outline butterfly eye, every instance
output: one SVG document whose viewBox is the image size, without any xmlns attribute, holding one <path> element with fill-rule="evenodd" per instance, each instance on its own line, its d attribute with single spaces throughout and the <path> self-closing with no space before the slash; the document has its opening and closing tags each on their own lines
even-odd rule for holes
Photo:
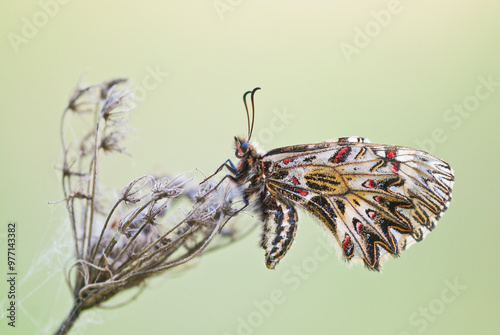
<svg viewBox="0 0 500 335">
<path fill-rule="evenodd" d="M 248 151 L 250 145 L 248 141 L 241 143 L 241 146 L 240 147 L 242 152 L 245 153 Z"/>
</svg>

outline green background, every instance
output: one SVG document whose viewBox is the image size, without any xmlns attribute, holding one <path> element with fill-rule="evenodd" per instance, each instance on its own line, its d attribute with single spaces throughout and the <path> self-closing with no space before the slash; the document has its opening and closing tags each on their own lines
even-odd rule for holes
<svg viewBox="0 0 500 335">
<path fill-rule="evenodd" d="M 145 173 L 178 173 L 198 168 L 209 174 L 227 158 L 233 158 L 232 136 L 246 134 L 246 120 L 241 99 L 242 93 L 259 85 L 255 134 L 264 149 L 354 135 L 371 138 L 372 142 L 404 145 L 428 150 L 450 163 L 456 174 L 453 202 L 433 233 L 399 257 L 386 262 L 382 274 L 368 271 L 361 266 L 346 267 L 331 247 L 322 246 L 331 240 L 308 214 L 299 211 L 300 222 L 295 244 L 274 272 L 266 269 L 257 231 L 241 242 L 204 257 L 197 266 L 184 273 L 156 278 L 137 300 L 118 309 L 95 309 L 84 314 L 72 334 L 395 334 L 500 334 L 500 274 L 498 244 L 500 229 L 498 217 L 500 89 L 500 2 L 496 1 L 341 1 L 110 1 L 0 1 L 0 134 L 1 272 L 5 273 L 7 221 L 18 222 L 18 312 L 16 329 L 5 326 L 6 287 L 1 275 L 0 296 L 1 307 L 0 334 L 52 334 L 72 304 L 61 269 L 71 251 L 71 241 L 63 204 L 47 205 L 62 198 L 56 161 L 60 158 L 59 119 L 73 88 L 84 73 L 84 83 L 96 83 L 116 77 L 128 77 L 140 86 L 152 69 L 168 74 L 149 90 L 133 112 L 128 147 L 133 157 L 110 158 L 103 165 L 106 183 L 116 188 Z M 481 101 L 475 98 L 480 80 L 489 78 L 498 84 L 488 91 L 480 87 Z M 462 115 L 453 111 L 453 106 L 466 103 L 471 111 Z M 276 115 L 292 115 L 280 124 Z M 24 27 L 36 23 L 34 31 Z"/>
</svg>

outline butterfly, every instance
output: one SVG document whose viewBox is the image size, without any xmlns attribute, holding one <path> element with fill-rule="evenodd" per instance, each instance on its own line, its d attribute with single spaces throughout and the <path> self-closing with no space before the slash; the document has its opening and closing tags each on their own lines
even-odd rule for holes
<svg viewBox="0 0 500 335">
<path fill-rule="evenodd" d="M 312 144 L 295 145 L 276 149 L 266 152 L 259 151 L 250 141 L 252 135 L 255 116 L 254 96 L 259 87 L 242 95 L 247 115 L 248 138 L 235 137 L 235 155 L 239 160 L 236 166 L 228 159 L 215 173 L 226 167 L 230 173 L 225 176 L 242 188 L 245 207 L 253 203 L 260 216 L 263 226 L 261 245 L 265 252 L 265 265 L 272 270 L 285 255 L 292 244 L 296 233 L 298 220 L 297 206 L 317 217 L 333 235 L 346 261 L 361 260 L 369 270 L 379 270 L 382 262 L 388 255 L 397 256 L 412 244 L 422 240 L 432 230 L 450 203 L 454 177 L 453 170 L 446 162 L 423 151 L 402 146 L 374 144 L 362 137 L 343 137 Z M 250 118 L 247 100 L 249 94 L 253 113 Z"/>
</svg>

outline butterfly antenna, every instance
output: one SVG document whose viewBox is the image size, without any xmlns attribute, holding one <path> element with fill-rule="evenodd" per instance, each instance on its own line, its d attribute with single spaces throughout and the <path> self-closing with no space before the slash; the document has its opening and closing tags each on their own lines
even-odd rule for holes
<svg viewBox="0 0 500 335">
<path fill-rule="evenodd" d="M 251 130 L 250 132 L 251 127 L 250 122 L 250 117 L 248 108 L 246 98 L 247 95 L 252 93 L 252 91 L 248 91 L 244 93 L 243 98 L 244 103 L 246 111 L 247 117 L 247 127 L 248 141 L 251 134 L 250 135 Z"/>
<path fill-rule="evenodd" d="M 249 132 L 248 141 L 250 141 L 251 136 L 253 132 L 255 115 L 254 94 L 255 96 L 256 91 L 261 89 L 260 87 L 256 87 L 251 93 L 252 114 L 252 118 L 251 125 Z M 248 112 L 247 113 L 248 115 Z"/>
</svg>

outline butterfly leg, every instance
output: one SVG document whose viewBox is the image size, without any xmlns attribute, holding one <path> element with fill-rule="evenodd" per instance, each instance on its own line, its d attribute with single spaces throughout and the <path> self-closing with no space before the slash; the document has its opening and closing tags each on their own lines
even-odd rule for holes
<svg viewBox="0 0 500 335">
<path fill-rule="evenodd" d="M 274 197 L 269 197 L 265 204 L 263 204 L 264 220 L 263 235 L 262 233 L 261 246 L 265 249 L 266 265 L 269 269 L 274 269 L 274 268 L 284 256 L 292 244 L 296 231 L 298 218 L 296 210 L 293 206 L 284 204 Z"/>
<path fill-rule="evenodd" d="M 225 175 L 217 184 L 215 187 L 211 188 L 208 192 L 203 195 L 203 198 L 219 187 L 220 184 L 227 178 L 228 178 L 234 182 L 238 182 L 237 181 L 235 176 L 237 172 L 237 170 L 235 166 L 230 159 L 227 159 L 214 173 L 206 178 L 201 182 L 200 181 L 200 185 L 204 183 L 218 173 L 225 167 L 229 170 L 230 174 Z"/>
<path fill-rule="evenodd" d="M 237 171 L 237 169 L 230 159 L 227 159 L 224 163 L 220 165 L 218 169 L 211 175 L 207 177 L 201 182 L 199 183 L 202 184 L 206 182 L 206 181 L 214 176 L 218 173 L 225 167 L 226 167 L 233 176 L 236 175 Z"/>
</svg>

